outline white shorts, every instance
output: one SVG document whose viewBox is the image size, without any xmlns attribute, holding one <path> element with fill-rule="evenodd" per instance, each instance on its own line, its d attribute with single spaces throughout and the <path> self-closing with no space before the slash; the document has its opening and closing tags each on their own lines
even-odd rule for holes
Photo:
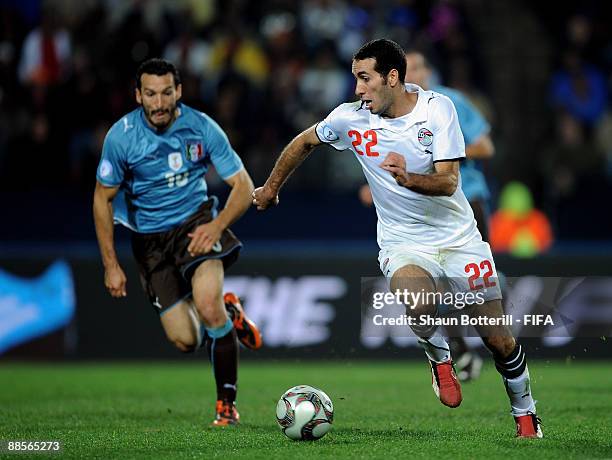
<svg viewBox="0 0 612 460">
<path fill-rule="evenodd" d="M 413 246 L 395 245 L 381 249 L 379 253 L 379 261 L 381 270 L 385 277 L 391 279 L 397 270 L 407 265 L 416 265 L 424 269 L 434 278 L 437 288 L 450 291 L 454 293 L 478 293 L 485 301 L 502 299 L 499 280 L 489 244 L 481 240 L 474 240 L 463 246 L 454 248 L 436 248 L 418 249 Z"/>
</svg>

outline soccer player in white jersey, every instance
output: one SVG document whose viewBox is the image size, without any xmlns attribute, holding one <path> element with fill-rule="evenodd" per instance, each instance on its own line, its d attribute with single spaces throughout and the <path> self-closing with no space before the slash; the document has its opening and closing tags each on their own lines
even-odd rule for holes
<svg viewBox="0 0 612 460">
<path fill-rule="evenodd" d="M 380 269 L 389 280 L 392 291 L 437 292 L 445 282 L 454 293 L 479 292 L 485 303 L 470 306 L 471 315 L 489 318 L 501 318 L 503 314 L 495 267 L 489 246 L 480 236 L 470 207 L 460 187 L 459 163 L 465 156 L 465 149 L 454 106 L 446 96 L 404 83 L 406 68 L 404 50 L 394 41 L 381 39 L 366 43 L 353 57 L 352 72 L 356 80 L 357 102 L 341 104 L 322 121 L 299 134 L 283 150 L 265 184 L 253 191 L 253 203 L 260 211 L 278 203 L 278 194 L 289 176 L 317 145 L 327 143 L 339 150 L 351 150 L 361 165 L 371 189 L 378 219 L 377 227 Z M 541 437 L 542 433 L 530 387 L 529 375 L 524 352 L 506 325 L 476 327 L 494 358 L 496 367 L 502 376 L 516 423 L 518 437 Z M 450 407 L 458 407 L 462 400 L 461 388 L 455 374 L 448 344 L 434 329 L 412 326 L 431 364 L 433 389 L 442 403 Z M 421 296 L 421 301 L 407 309 L 407 315 L 417 318 L 438 316 L 438 305 L 425 301 L 432 296 Z"/>
</svg>

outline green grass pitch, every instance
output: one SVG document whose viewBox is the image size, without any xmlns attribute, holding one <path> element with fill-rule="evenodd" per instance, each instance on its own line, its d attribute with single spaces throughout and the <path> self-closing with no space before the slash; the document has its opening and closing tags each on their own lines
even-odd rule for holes
<svg viewBox="0 0 612 460">
<path fill-rule="evenodd" d="M 458 409 L 448 409 L 438 402 L 430 387 L 430 376 L 426 362 L 390 363 L 353 362 L 295 363 L 244 362 L 240 370 L 238 406 L 243 424 L 237 428 L 212 428 L 208 426 L 213 417 L 214 389 L 209 365 L 203 358 L 202 363 L 45 364 L 3 364 L 0 368 L 0 440 L 61 440 L 64 450 L 54 458 L 166 458 L 249 458 L 307 458 L 386 458 L 598 458 L 612 458 L 612 364 L 606 362 L 594 363 L 531 362 L 532 386 L 543 421 L 545 438 L 541 440 L 514 440 L 514 425 L 500 377 L 489 362 L 478 381 L 463 386 L 464 400 Z M 294 442 L 284 437 L 276 425 L 274 413 L 277 399 L 288 388 L 298 384 L 308 384 L 325 389 L 335 404 L 335 426 L 327 436 L 317 442 Z M 25 456 L 5 453 L 0 455 L 19 459 Z"/>
</svg>

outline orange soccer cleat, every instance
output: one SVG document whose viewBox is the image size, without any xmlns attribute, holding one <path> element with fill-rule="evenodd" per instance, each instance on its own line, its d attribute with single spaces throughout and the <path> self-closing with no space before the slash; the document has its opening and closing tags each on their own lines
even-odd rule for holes
<svg viewBox="0 0 612 460">
<path fill-rule="evenodd" d="M 215 419 L 212 423 L 213 426 L 234 426 L 238 424 L 240 417 L 238 412 L 234 403 L 232 402 L 221 400 L 217 400 L 216 407 L 216 414 Z"/>
<path fill-rule="evenodd" d="M 225 307 L 229 314 L 237 334 L 239 341 L 247 348 L 255 350 L 260 348 L 262 345 L 262 337 L 260 332 L 255 323 L 248 319 L 241 304 L 240 300 L 235 294 L 228 292 L 224 296 Z"/>
</svg>

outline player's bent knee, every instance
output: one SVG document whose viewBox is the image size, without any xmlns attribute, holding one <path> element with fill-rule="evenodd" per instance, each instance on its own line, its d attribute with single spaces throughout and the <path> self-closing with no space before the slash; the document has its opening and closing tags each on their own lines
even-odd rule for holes
<svg viewBox="0 0 612 460">
<path fill-rule="evenodd" d="M 199 315 L 204 324 L 209 327 L 216 327 L 221 326 L 227 321 L 227 315 L 220 299 L 208 300 L 210 301 L 198 302 L 196 305 Z"/>
<path fill-rule="evenodd" d="M 187 342 L 180 340 L 171 340 L 171 341 L 176 348 L 183 353 L 194 353 L 197 348 L 196 344 L 195 343 Z"/>
<path fill-rule="evenodd" d="M 197 340 L 195 337 L 191 337 L 187 334 L 168 334 L 167 337 L 170 342 L 180 351 L 184 353 L 190 353 L 194 352 L 197 348 Z"/>
</svg>

